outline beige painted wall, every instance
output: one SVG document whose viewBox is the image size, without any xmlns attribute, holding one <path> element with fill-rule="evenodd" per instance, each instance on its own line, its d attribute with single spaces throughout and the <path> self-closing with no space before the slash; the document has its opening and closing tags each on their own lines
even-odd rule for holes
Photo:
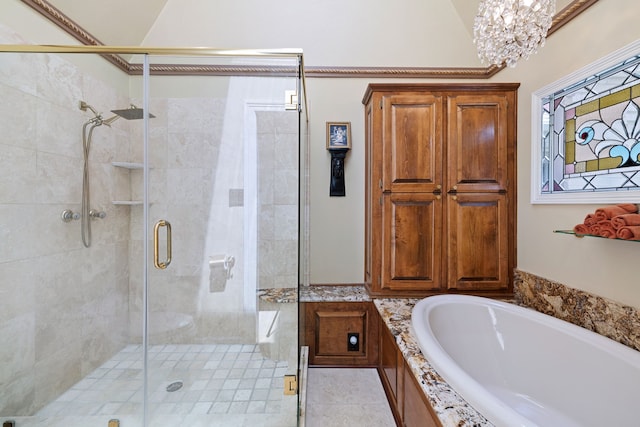
<svg viewBox="0 0 640 427">
<path fill-rule="evenodd" d="M 581 239 L 552 233 L 554 229 L 572 228 L 599 205 L 530 205 L 531 147 L 531 93 L 557 80 L 640 38 L 640 28 L 637 24 L 637 18 L 640 14 L 640 3 L 634 0 L 610 0 L 598 2 L 575 20 L 550 37 L 543 49 L 528 61 L 521 63 L 514 69 L 505 70 L 498 75 L 500 79 L 520 81 L 518 135 L 518 267 L 523 270 L 636 307 L 640 307 L 640 279 L 637 268 L 640 244 L 636 242 L 612 241 L 606 239 L 586 238 Z"/>
<path fill-rule="evenodd" d="M 169 0 L 145 41 L 146 45 L 237 47 L 299 47 L 304 50 L 306 65 L 377 66 L 478 66 L 470 33 L 449 1 L 403 0 L 399 2 L 353 0 L 347 3 L 336 0 L 303 2 L 287 0 L 266 3 L 259 0 L 240 2 L 211 2 L 204 0 Z M 531 93 L 639 38 L 640 30 L 636 22 L 640 12 L 640 4 L 635 0 L 602 0 L 551 37 L 541 52 L 515 68 L 502 71 L 494 80 L 520 82 L 518 136 L 518 267 L 529 272 L 640 308 L 640 288 L 633 264 L 640 250 L 638 243 L 589 238 L 581 239 L 555 234 L 551 231 L 558 228 L 569 228 L 594 209 L 593 205 L 530 205 Z M 364 168 L 362 96 L 369 79 L 308 79 L 308 93 L 311 115 L 311 283 L 343 283 L 362 282 L 363 266 Z M 329 173 L 329 156 L 325 149 L 325 122 L 338 120 L 352 122 L 353 148 L 346 160 L 346 198 L 328 197 Z"/>
</svg>

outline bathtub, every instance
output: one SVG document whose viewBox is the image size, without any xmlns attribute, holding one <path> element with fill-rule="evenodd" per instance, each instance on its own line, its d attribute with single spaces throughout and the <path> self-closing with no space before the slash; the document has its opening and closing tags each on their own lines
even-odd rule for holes
<svg viewBox="0 0 640 427">
<path fill-rule="evenodd" d="M 443 295 L 425 298 L 416 304 L 412 312 L 412 327 L 423 355 L 444 380 L 465 400 L 493 424 L 500 427 L 529 426 L 623 426 L 640 425 L 637 407 L 640 403 L 640 352 L 580 327 L 526 308 L 485 298 L 459 295 Z"/>
</svg>

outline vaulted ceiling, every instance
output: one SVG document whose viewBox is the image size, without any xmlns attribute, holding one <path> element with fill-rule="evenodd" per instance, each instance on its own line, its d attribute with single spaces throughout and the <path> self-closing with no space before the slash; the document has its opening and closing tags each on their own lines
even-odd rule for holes
<svg viewBox="0 0 640 427">
<path fill-rule="evenodd" d="M 167 3 L 174 0 L 118 0 L 98 1 L 76 0 L 48 0 L 48 3 L 55 7 L 93 36 L 104 44 L 115 46 L 135 46 L 142 45 L 147 34 Z M 427 1 L 448 1 L 453 5 L 468 32 L 472 34 L 473 21 L 478 9 L 480 0 L 423 0 Z M 566 7 L 573 0 L 556 0 L 556 10 L 559 11 Z M 195 9 L 194 14 L 199 13 Z"/>
</svg>

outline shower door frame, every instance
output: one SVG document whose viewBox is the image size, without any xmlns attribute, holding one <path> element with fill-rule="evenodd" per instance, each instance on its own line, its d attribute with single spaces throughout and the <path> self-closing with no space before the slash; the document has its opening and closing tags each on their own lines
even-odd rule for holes
<svg viewBox="0 0 640 427">
<path fill-rule="evenodd" d="M 101 56 L 127 73 L 121 65 L 127 62 L 119 55 L 143 56 L 143 62 L 141 71 L 135 65 L 129 70 L 128 75 L 143 75 L 142 109 L 149 112 L 149 79 L 152 72 L 149 62 L 149 56 L 217 57 L 296 58 L 298 65 L 294 72 L 273 68 L 247 67 L 247 74 L 238 73 L 235 66 L 233 71 L 217 70 L 220 75 L 232 76 L 237 75 L 275 75 L 288 72 L 290 76 L 297 77 L 297 92 L 295 101 L 298 114 L 303 114 L 308 129 L 309 116 L 302 49 L 222 49 L 203 47 L 165 48 L 161 47 L 54 45 L 0 45 L 0 53 L 82 54 L 95 54 Z M 148 297 L 149 241 L 150 235 L 148 186 L 149 182 L 149 166 L 148 145 L 149 117 L 145 116 L 143 122 L 143 140 L 144 144 L 143 157 L 143 225 L 143 254 L 144 258 L 143 281 L 143 320 L 142 324 L 143 364 L 143 380 L 144 400 L 142 416 L 143 426 L 148 426 L 148 385 L 147 381 L 148 371 Z M 216 71 L 195 65 L 189 72 L 173 72 L 169 69 L 160 70 L 158 74 L 171 75 L 200 75 L 209 73 L 216 76 Z M 298 200 L 303 218 L 308 218 L 308 184 L 305 173 L 298 178 L 307 182 L 299 187 L 304 195 Z M 299 270 L 306 269 L 306 261 L 299 262 L 297 287 L 308 279 L 308 273 Z M 306 241 L 308 230 L 299 230 L 299 248 L 303 251 L 309 248 L 307 244 L 300 244 L 300 238 Z M 304 143 L 308 144 L 308 138 L 301 134 L 302 126 L 300 122 L 298 129 L 298 137 L 300 146 Z M 308 167 L 308 160 L 299 161 L 299 166 Z M 307 256 L 299 253 L 299 260 L 306 260 Z M 301 415 L 298 407 L 296 419 Z M 298 392 L 298 400 L 300 405 L 300 396 Z M 306 359 L 302 351 L 302 359 Z M 299 174 L 303 172 L 299 167 Z M 304 222 L 299 220 L 299 225 Z M 184 69 L 184 63 L 180 67 Z"/>
</svg>

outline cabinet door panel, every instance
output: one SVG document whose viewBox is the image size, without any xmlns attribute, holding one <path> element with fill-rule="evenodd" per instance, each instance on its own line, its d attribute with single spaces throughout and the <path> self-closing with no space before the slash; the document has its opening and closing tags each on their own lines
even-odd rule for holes
<svg viewBox="0 0 640 427">
<path fill-rule="evenodd" d="M 420 94 L 418 95 L 393 95 L 384 97 L 383 106 L 385 114 L 383 120 L 383 190 L 387 190 L 399 192 L 432 192 L 442 186 L 442 140 L 443 134 L 442 116 L 442 97 Z"/>
<path fill-rule="evenodd" d="M 384 196 L 384 211 L 383 215 L 384 231 L 382 250 L 383 254 L 383 262 L 382 269 L 384 276 L 382 288 L 397 290 L 415 290 L 436 289 L 441 286 L 442 220 L 442 201 L 438 195 L 417 193 L 405 193 L 401 194 L 388 194 Z"/>
<path fill-rule="evenodd" d="M 448 178 L 446 192 L 455 191 L 459 192 L 472 191 L 496 191 L 506 189 L 507 185 L 508 151 L 507 152 L 508 136 L 507 127 L 508 119 L 507 110 L 508 104 L 506 96 L 484 95 L 453 96 L 448 98 Z"/>
<path fill-rule="evenodd" d="M 425 396 L 412 373 L 409 366 L 405 364 L 403 372 L 404 382 L 403 417 L 403 423 L 404 427 L 438 427 L 442 425 Z"/>
<path fill-rule="evenodd" d="M 472 194 L 448 195 L 448 215 L 447 229 L 448 239 L 448 285 L 449 289 L 468 290 L 494 290 L 507 289 L 509 285 L 509 259 L 508 216 L 507 195 L 498 193 Z"/>
<path fill-rule="evenodd" d="M 379 347 L 380 361 L 380 367 L 383 375 L 382 380 L 386 385 L 390 393 L 390 397 L 393 405 L 396 405 L 398 394 L 398 389 L 397 385 L 398 377 L 398 359 L 395 341 L 392 335 L 381 320 L 380 331 L 380 343 Z"/>
<path fill-rule="evenodd" d="M 309 345 L 309 365 L 315 365 L 370 366 L 378 363 L 378 333 L 379 319 L 375 308 L 371 302 L 311 302 L 302 304 L 304 323 L 304 345 Z M 357 349 L 349 348 L 349 334 L 358 334 L 359 345 Z"/>
</svg>

